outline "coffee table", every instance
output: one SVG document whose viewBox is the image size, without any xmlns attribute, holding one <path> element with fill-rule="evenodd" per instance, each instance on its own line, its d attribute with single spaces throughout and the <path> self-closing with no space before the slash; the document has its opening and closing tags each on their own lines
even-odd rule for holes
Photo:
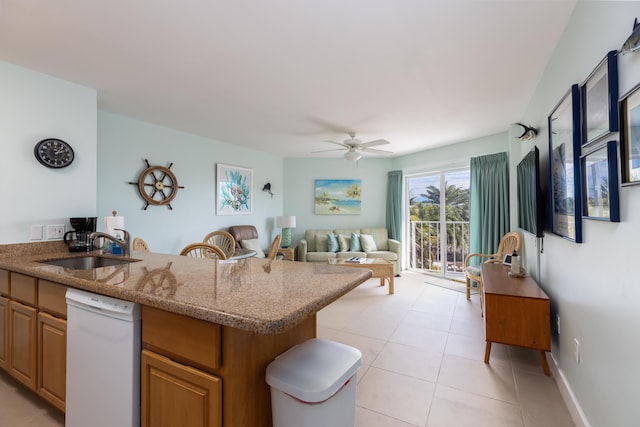
<svg viewBox="0 0 640 427">
<path fill-rule="evenodd" d="M 394 283 L 393 264 L 386 260 L 378 258 L 367 258 L 361 263 L 346 262 L 346 259 L 329 259 L 328 262 L 332 265 L 338 265 L 348 267 L 370 269 L 373 273 L 372 278 L 380 278 L 380 286 L 385 286 L 385 280 L 387 280 L 389 284 L 389 294 L 394 294 Z"/>
</svg>

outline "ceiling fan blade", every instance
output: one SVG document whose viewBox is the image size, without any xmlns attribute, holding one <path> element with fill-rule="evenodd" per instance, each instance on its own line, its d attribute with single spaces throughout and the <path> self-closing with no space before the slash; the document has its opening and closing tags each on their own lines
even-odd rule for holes
<svg viewBox="0 0 640 427">
<path fill-rule="evenodd" d="M 363 148 L 362 146 L 361 151 L 369 153 L 384 154 L 394 154 L 394 153 L 389 151 L 383 150 L 375 149 L 364 147 Z"/>
<path fill-rule="evenodd" d="M 330 140 L 324 140 L 324 142 L 327 142 L 335 144 L 343 147 L 348 149 L 350 146 L 344 143 L 334 141 Z"/>
<path fill-rule="evenodd" d="M 360 144 L 361 147 L 371 147 L 389 144 L 389 141 L 383 139 L 380 139 L 376 140 Z"/>
<path fill-rule="evenodd" d="M 317 151 L 311 152 L 311 154 L 321 153 L 325 152 L 338 151 L 347 151 L 347 148 L 336 148 L 338 149 L 333 149 Z"/>
</svg>

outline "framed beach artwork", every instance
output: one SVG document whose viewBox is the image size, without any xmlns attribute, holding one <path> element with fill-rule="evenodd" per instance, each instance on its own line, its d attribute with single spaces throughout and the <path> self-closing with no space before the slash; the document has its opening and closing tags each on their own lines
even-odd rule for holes
<svg viewBox="0 0 640 427">
<path fill-rule="evenodd" d="M 550 201 L 550 223 L 552 233 L 578 243 L 582 243 L 582 214 L 581 210 L 582 200 L 581 193 L 580 156 L 580 110 L 578 85 L 574 85 L 554 109 L 548 119 L 549 141 Z"/>
<path fill-rule="evenodd" d="M 585 218 L 615 222 L 620 222 L 620 216 L 618 186 L 617 144 L 616 141 L 610 141 L 603 145 L 582 156 L 583 186 L 584 186 L 583 199 L 583 217 Z"/>
<path fill-rule="evenodd" d="M 617 51 L 610 51 L 581 86 L 582 116 L 582 145 L 587 145 L 610 133 L 618 131 L 618 80 Z"/>
<path fill-rule="evenodd" d="M 351 179 L 340 180 L 330 179 L 317 179 L 315 182 L 315 215 L 357 215 L 361 214 L 361 180 Z"/>
<path fill-rule="evenodd" d="M 620 104 L 620 131 L 622 174 L 622 185 L 635 185 L 640 184 L 640 84 L 621 97 Z"/>
<path fill-rule="evenodd" d="M 217 180 L 216 184 L 217 198 L 216 211 L 218 215 L 227 215 L 252 214 L 252 177 L 253 173 L 252 169 L 222 164 L 217 164 Z"/>
</svg>

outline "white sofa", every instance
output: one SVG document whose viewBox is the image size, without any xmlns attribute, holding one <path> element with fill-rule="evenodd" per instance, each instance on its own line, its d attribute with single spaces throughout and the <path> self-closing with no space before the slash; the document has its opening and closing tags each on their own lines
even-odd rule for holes
<svg viewBox="0 0 640 427">
<path fill-rule="evenodd" d="M 400 275 L 401 249 L 400 242 L 396 240 L 388 238 L 388 233 L 386 228 L 340 229 L 329 230 L 327 229 L 309 229 L 305 231 L 305 236 L 298 245 L 298 260 L 305 262 L 328 262 L 328 259 L 335 258 L 350 258 L 355 256 L 366 258 L 380 258 L 385 259 L 393 263 L 394 267 L 394 275 Z M 329 250 L 328 243 L 328 235 L 331 234 L 347 238 L 349 248 L 352 233 L 359 236 L 364 235 L 368 235 L 372 236 L 375 243 L 375 250 L 364 251 L 364 250 L 357 251 L 347 250 L 343 247 L 334 252 Z"/>
</svg>

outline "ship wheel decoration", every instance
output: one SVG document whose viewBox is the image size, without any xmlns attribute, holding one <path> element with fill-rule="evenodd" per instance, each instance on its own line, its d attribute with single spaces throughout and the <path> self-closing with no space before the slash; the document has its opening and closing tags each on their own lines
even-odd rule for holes
<svg viewBox="0 0 640 427">
<path fill-rule="evenodd" d="M 160 166 L 151 166 L 146 158 L 144 161 L 147 168 L 141 173 L 137 182 L 130 182 L 128 184 L 137 185 L 140 194 L 146 203 L 143 209 L 146 210 L 149 205 L 159 206 L 166 205 L 171 211 L 172 209 L 170 202 L 177 196 L 177 190 L 184 187 L 178 185 L 176 176 L 170 169 L 174 163 L 170 163 L 168 167 Z"/>
</svg>

